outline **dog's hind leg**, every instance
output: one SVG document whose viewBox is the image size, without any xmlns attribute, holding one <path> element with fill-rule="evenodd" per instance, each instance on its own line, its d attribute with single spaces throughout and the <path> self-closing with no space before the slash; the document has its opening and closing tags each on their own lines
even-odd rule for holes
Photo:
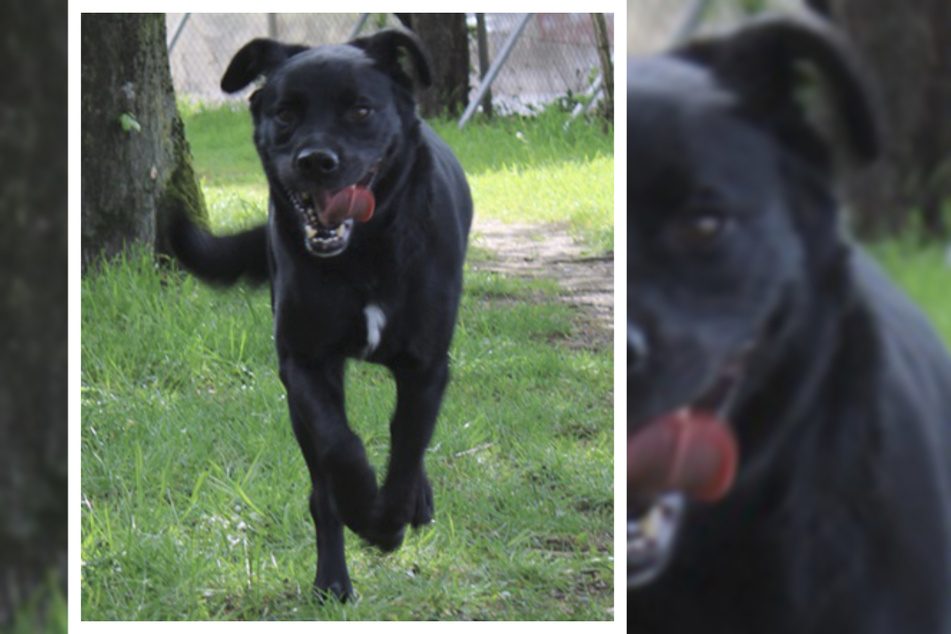
<svg viewBox="0 0 951 634">
<path fill-rule="evenodd" d="M 426 370 L 398 368 L 393 370 L 397 385 L 397 402 L 391 425 L 391 454 L 386 478 L 381 491 L 379 507 L 370 532 L 362 536 L 385 551 L 393 550 L 401 544 L 406 523 L 417 527 L 432 521 L 434 511 L 432 490 L 423 466 L 424 453 L 433 433 L 444 390 L 448 381 L 448 365 L 444 359 Z"/>
<path fill-rule="evenodd" d="M 311 475 L 312 489 L 310 507 L 316 530 L 318 559 L 315 590 L 344 600 L 353 592 L 345 561 L 343 527 L 344 523 L 359 534 L 365 532 L 370 524 L 378 493 L 375 475 L 367 460 L 362 441 L 348 428 L 344 406 L 343 377 L 343 359 L 317 364 L 305 364 L 285 356 L 281 360 L 281 378 L 287 390 L 293 428 Z"/>
</svg>

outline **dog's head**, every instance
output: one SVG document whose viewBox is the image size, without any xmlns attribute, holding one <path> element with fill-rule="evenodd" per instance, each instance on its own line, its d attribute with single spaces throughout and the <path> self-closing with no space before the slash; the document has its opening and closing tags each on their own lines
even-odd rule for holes
<svg viewBox="0 0 951 634">
<path fill-rule="evenodd" d="M 629 490 L 629 581 L 640 583 L 653 579 L 667 561 L 684 499 L 715 502 L 728 493 L 746 447 L 739 446 L 732 426 L 738 410 L 782 352 L 789 333 L 802 326 L 803 313 L 819 287 L 844 270 L 845 248 L 833 199 L 832 176 L 841 150 L 862 161 L 872 160 L 878 151 L 878 123 L 867 93 L 866 82 L 839 35 L 823 24 L 789 19 L 756 21 L 730 35 L 696 42 L 663 56 L 630 61 L 628 80 L 628 402 Z M 837 123 L 842 137 L 829 137 L 807 101 L 825 97 L 823 115 Z"/>
<path fill-rule="evenodd" d="M 299 227 L 304 245 L 311 254 L 324 257 L 339 255 L 346 249 L 356 222 L 367 222 L 374 213 L 380 188 L 384 186 L 389 172 L 407 167 L 390 165 L 390 159 L 418 133 L 419 124 L 414 107 L 412 71 L 421 86 L 430 85 L 430 63 L 418 39 L 410 33 L 397 30 L 385 30 L 343 45 L 312 47 L 285 44 L 268 39 L 254 39 L 236 53 L 220 82 L 223 90 L 233 94 L 263 76 L 264 84 L 251 95 L 250 102 L 255 130 L 255 143 L 271 185 L 271 195 L 280 201 L 275 213 L 295 215 L 285 221 Z"/>
</svg>

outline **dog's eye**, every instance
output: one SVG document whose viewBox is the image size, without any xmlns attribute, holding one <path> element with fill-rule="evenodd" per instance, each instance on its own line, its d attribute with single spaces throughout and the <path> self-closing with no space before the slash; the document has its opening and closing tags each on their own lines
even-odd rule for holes
<svg viewBox="0 0 951 634">
<path fill-rule="evenodd" d="M 677 248 L 687 250 L 693 250 L 711 246 L 723 233 L 726 227 L 727 221 L 723 216 L 712 213 L 704 213 L 689 216 L 676 220 L 671 227 L 671 238 Z"/>
<path fill-rule="evenodd" d="M 295 111 L 290 108 L 284 107 L 279 109 L 275 113 L 274 118 L 281 126 L 291 126 L 296 122 L 297 116 Z"/>
<path fill-rule="evenodd" d="M 362 105 L 358 105 L 351 108 L 347 113 L 347 118 L 351 121 L 357 122 L 365 120 L 369 117 L 372 111 L 370 107 Z"/>
</svg>

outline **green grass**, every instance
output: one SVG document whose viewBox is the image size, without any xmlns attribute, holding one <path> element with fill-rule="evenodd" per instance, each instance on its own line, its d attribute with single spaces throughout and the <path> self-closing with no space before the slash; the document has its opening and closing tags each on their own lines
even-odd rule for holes
<svg viewBox="0 0 951 634">
<path fill-rule="evenodd" d="M 4 634 L 65 634 L 68 629 L 67 601 L 64 592 L 65 586 L 60 573 L 54 569 L 50 571 L 47 580 L 24 601 L 16 606 L 15 613 L 10 624 L 0 630 Z"/>
<path fill-rule="evenodd" d="M 272 323 L 266 290 L 242 288 L 222 292 L 156 268 L 147 251 L 117 261 L 82 281 L 82 615 L 84 619 L 310 619 L 365 620 L 412 619 L 613 619 L 613 364 L 611 350 L 579 350 L 562 344 L 576 327 L 574 310 L 553 297 L 559 288 L 550 282 L 529 283 L 469 269 L 452 355 L 453 376 L 426 462 L 436 497 L 436 524 L 410 534 L 399 552 L 383 556 L 348 533 L 348 558 L 359 600 L 347 606 L 318 604 L 308 593 L 315 566 L 313 529 L 307 509 L 308 477 L 290 428 L 270 334 Z M 262 218 L 264 188 L 250 145 L 250 130 L 231 130 L 243 114 L 199 110 L 188 117 L 188 130 L 216 229 L 230 229 Z M 493 151 L 491 143 L 466 142 L 478 207 L 500 210 L 507 204 L 496 191 L 525 189 L 522 173 L 540 181 L 571 163 L 604 170 L 605 183 L 613 182 L 609 141 L 592 151 L 578 139 L 554 140 L 538 133 L 538 147 L 498 149 L 505 160 L 497 164 L 478 155 Z M 387 423 L 395 399 L 391 379 L 379 368 L 354 362 L 347 375 L 348 413 L 379 472 L 384 467 L 389 445 Z M 582 239 L 603 240 L 612 221 L 613 196 L 606 196 L 605 208 L 575 225 Z M 456 138 L 507 136 L 506 124 L 468 128 Z M 601 180 L 579 179 L 578 199 L 598 199 Z M 548 199 L 527 199 L 525 220 L 539 220 Z"/>
<path fill-rule="evenodd" d="M 945 246 L 936 244 L 923 245 L 909 238 L 889 241 L 870 245 L 869 250 L 890 276 L 926 314 L 951 350 L 951 295 L 948 291 L 951 287 L 951 270 L 945 260 Z"/>
</svg>

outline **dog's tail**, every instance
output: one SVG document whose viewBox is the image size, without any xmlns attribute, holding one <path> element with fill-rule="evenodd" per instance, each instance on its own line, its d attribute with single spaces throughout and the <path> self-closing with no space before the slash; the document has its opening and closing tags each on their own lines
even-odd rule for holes
<svg viewBox="0 0 951 634">
<path fill-rule="evenodd" d="M 231 285 L 243 280 L 257 285 L 268 280 L 267 225 L 261 226 L 228 236 L 213 236 L 194 224 L 184 211 L 176 211 L 171 213 L 166 226 L 168 245 L 173 255 L 183 268 L 205 282 L 217 285 Z"/>
</svg>

